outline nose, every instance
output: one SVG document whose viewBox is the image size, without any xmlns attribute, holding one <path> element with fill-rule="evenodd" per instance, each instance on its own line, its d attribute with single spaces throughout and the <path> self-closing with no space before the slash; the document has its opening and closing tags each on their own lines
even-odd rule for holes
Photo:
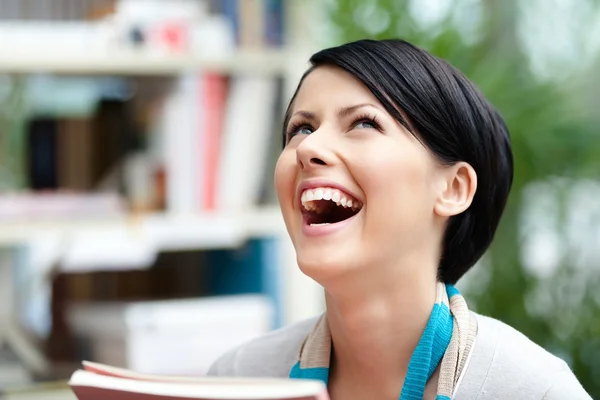
<svg viewBox="0 0 600 400">
<path fill-rule="evenodd" d="M 296 149 L 298 163 L 302 169 L 308 169 L 323 166 L 332 165 L 334 161 L 335 155 L 326 145 L 323 135 L 319 135 L 317 130 L 303 139 Z"/>
</svg>

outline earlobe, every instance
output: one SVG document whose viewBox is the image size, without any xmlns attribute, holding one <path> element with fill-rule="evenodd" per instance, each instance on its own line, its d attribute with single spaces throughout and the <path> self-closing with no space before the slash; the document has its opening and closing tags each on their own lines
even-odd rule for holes
<svg viewBox="0 0 600 400">
<path fill-rule="evenodd" d="M 471 204 L 477 188 L 477 176 L 475 171 L 469 163 L 461 162 L 450 167 L 445 171 L 441 189 L 436 202 L 434 210 L 439 216 L 450 217 L 464 212 Z"/>
</svg>

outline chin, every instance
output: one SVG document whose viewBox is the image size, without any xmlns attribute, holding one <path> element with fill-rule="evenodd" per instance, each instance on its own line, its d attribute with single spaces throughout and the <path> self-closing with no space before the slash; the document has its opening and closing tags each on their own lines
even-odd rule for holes
<svg viewBox="0 0 600 400">
<path fill-rule="evenodd" d="M 356 246 L 352 246 L 355 250 L 344 246 L 335 245 L 329 246 L 325 243 L 314 245 L 298 246 L 296 250 L 297 260 L 298 266 L 302 273 L 314 280 L 318 283 L 322 285 L 338 277 L 345 275 L 352 270 L 357 269 L 358 254 L 356 253 Z"/>
<path fill-rule="evenodd" d="M 338 276 L 343 275 L 354 268 L 361 255 L 363 232 L 365 226 L 366 206 L 362 200 L 348 190 L 334 183 L 328 181 L 318 180 L 303 183 L 299 185 L 296 203 L 288 198 L 284 199 L 282 209 L 287 228 L 295 248 L 299 268 L 306 275 L 321 284 Z"/>
</svg>

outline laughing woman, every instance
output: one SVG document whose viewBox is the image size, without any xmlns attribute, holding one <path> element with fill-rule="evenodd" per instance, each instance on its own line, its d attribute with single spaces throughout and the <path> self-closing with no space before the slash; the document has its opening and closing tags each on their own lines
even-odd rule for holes
<svg viewBox="0 0 600 400">
<path fill-rule="evenodd" d="M 275 179 L 280 207 L 302 271 L 325 288 L 326 312 L 319 317 L 287 327 L 227 352 L 211 367 L 211 375 L 308 378 L 324 380 L 333 400 L 374 399 L 490 399 L 575 400 L 590 399 L 566 364 L 512 328 L 496 320 L 471 312 L 454 284 L 474 265 L 490 245 L 504 208 L 512 184 L 513 166 L 509 135 L 502 118 L 468 79 L 447 63 L 402 40 L 364 40 L 321 51 L 312 56 L 311 63 L 289 105 L 284 124 L 284 148 L 276 166 Z"/>
</svg>

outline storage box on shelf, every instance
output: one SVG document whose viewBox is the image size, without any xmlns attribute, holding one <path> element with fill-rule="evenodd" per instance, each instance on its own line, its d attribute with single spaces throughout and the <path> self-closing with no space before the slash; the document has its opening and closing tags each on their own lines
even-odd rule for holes
<svg viewBox="0 0 600 400">
<path fill-rule="evenodd" d="M 197 376 L 205 374 L 210 366 L 221 354 L 242 343 L 267 333 L 272 327 L 274 309 L 271 300 L 262 295 L 234 295 L 195 299 L 100 304 L 96 303 L 75 304 L 70 307 L 68 313 L 69 324 L 82 342 L 82 351 L 87 351 L 89 357 L 98 362 L 134 370 L 142 373 Z"/>
</svg>

